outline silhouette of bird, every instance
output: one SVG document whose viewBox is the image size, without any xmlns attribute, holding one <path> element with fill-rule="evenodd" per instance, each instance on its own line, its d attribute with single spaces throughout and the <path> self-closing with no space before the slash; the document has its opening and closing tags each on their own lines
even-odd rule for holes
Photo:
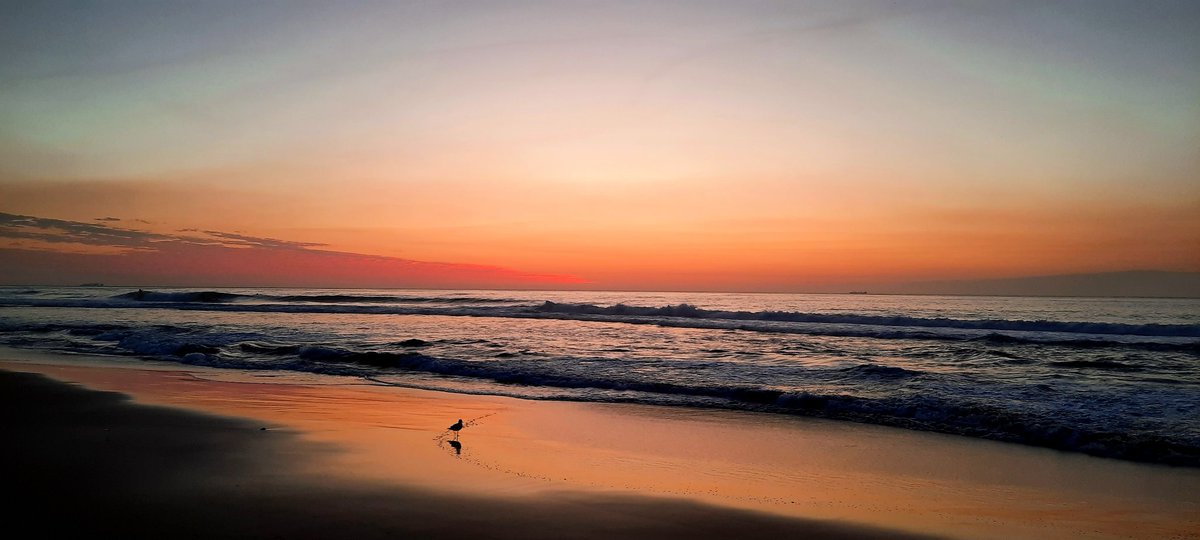
<svg viewBox="0 0 1200 540">
<path fill-rule="evenodd" d="M 455 432 L 457 438 L 457 436 L 459 431 L 464 427 L 463 421 L 460 417 L 459 421 L 448 428 L 448 429 Z"/>
<path fill-rule="evenodd" d="M 456 455 L 461 455 L 462 449 L 462 445 L 459 441 L 455 440 L 450 440 L 452 441 L 448 441 L 449 445 L 455 450 Z"/>
</svg>

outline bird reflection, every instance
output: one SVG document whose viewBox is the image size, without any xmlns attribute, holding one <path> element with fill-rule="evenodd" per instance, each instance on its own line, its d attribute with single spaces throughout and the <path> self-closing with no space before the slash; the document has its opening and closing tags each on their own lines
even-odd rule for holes
<svg viewBox="0 0 1200 540">
<path fill-rule="evenodd" d="M 491 416 L 497 413 L 493 412 L 465 421 L 460 418 L 434 439 L 440 448 L 447 443 L 454 451 L 456 456 L 460 457 L 463 449 L 463 445 L 459 440 L 462 431 L 467 427 L 472 427 L 476 425 L 483 419 Z"/>
</svg>

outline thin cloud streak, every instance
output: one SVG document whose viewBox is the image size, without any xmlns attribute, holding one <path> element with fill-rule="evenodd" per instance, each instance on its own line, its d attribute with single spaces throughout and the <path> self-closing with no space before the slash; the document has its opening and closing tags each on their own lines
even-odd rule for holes
<svg viewBox="0 0 1200 540">
<path fill-rule="evenodd" d="M 10 239 L 9 246 L 0 246 L 0 282 L 7 284 L 69 284 L 93 280 L 125 284 L 177 284 L 204 286 L 238 285 L 267 286 L 405 287 L 531 287 L 587 283 L 576 276 L 526 273 L 497 266 L 425 261 L 316 249 L 325 244 L 284 240 L 209 230 L 183 229 L 180 234 L 167 234 L 48 218 L 0 213 L 0 239 Z M 80 253 L 69 246 L 95 246 L 96 253 Z M 32 247 L 21 240 L 34 240 L 45 244 Z"/>
</svg>

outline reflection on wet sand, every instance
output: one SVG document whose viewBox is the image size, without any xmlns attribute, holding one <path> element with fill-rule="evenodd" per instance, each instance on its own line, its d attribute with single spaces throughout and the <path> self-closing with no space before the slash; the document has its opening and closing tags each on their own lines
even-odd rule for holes
<svg viewBox="0 0 1200 540">
<path fill-rule="evenodd" d="M 196 368 L 189 372 L 38 366 L 40 371 L 97 388 L 134 393 L 141 402 L 184 405 L 220 414 L 263 419 L 273 432 L 293 430 L 305 439 L 338 448 L 313 466 L 313 473 L 454 492 L 535 495 L 566 492 L 617 492 L 671 497 L 799 517 L 835 520 L 952 536 L 1044 538 L 1146 536 L 1168 537 L 1196 530 L 1200 472 L 1158 468 L 1006 444 L 863 425 L 745 413 L 632 406 L 523 401 L 495 396 L 461 395 L 364 385 L 354 380 L 342 385 L 289 384 L 277 377 L 268 382 Z M 472 441 L 470 453 L 446 426 L 460 415 Z"/>
<path fill-rule="evenodd" d="M 465 428 L 477 425 L 485 418 L 492 416 L 497 413 L 493 412 L 471 419 L 470 421 L 464 422 L 461 418 L 454 424 L 447 428 L 448 432 L 453 433 L 453 438 L 449 438 L 449 433 L 444 432 L 435 438 L 439 448 L 449 445 L 454 451 L 456 456 L 461 456 L 462 452 L 463 446 L 459 439 L 462 431 Z"/>
</svg>

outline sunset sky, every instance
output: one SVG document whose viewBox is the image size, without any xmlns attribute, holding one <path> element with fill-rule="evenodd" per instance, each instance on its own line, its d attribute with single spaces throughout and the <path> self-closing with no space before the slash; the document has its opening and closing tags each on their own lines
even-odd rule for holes
<svg viewBox="0 0 1200 540">
<path fill-rule="evenodd" d="M 822 291 L 908 281 L 986 278 L 1141 269 L 1200 271 L 1200 1 L 1112 1 L 795 1 L 388 2 L 23 2 L 7 6 L 0 20 L 0 283 L 83 280 L 208 285 L 439 286 L 702 290 Z"/>
</svg>

